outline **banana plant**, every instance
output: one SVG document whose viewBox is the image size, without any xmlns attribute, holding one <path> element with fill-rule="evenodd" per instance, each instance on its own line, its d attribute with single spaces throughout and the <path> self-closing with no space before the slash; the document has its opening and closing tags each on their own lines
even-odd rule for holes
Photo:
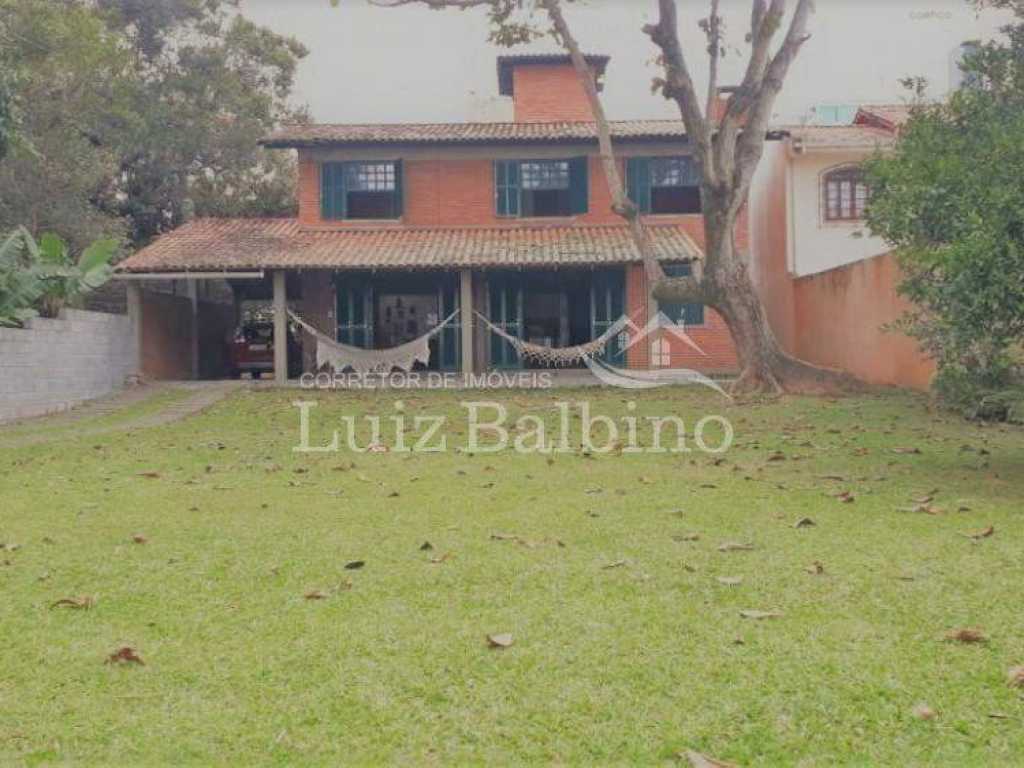
<svg viewBox="0 0 1024 768">
<path fill-rule="evenodd" d="M 40 251 L 29 231 L 23 227 L 18 227 L 5 238 L 0 246 L 0 326 L 17 327 L 38 314 L 34 307 L 43 295 L 44 287 L 39 267 Z"/>
<path fill-rule="evenodd" d="M 104 285 L 112 276 L 113 268 L 110 262 L 118 251 L 118 242 L 113 239 L 100 239 L 88 246 L 76 261 L 64 241 L 56 234 L 48 233 L 39 238 L 39 265 L 43 286 L 40 306 L 43 316 L 55 317 L 63 307 L 74 303 L 84 295 Z"/>
</svg>

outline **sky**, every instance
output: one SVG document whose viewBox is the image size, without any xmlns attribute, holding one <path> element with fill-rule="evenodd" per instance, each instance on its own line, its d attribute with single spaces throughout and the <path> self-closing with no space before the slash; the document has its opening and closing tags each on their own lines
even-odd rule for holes
<svg viewBox="0 0 1024 768">
<path fill-rule="evenodd" d="M 300 64 L 295 99 L 309 106 L 316 122 L 446 122 L 511 119 L 511 101 L 497 96 L 495 57 L 510 51 L 488 44 L 486 16 L 480 11 L 434 10 L 418 7 L 387 9 L 370 6 L 365 0 L 340 0 L 337 8 L 327 0 L 242 0 L 242 13 L 254 21 L 300 40 L 311 52 Z M 898 80 L 907 76 L 926 76 L 936 97 L 947 91 L 953 76 L 955 51 L 965 40 L 991 40 L 1006 17 L 992 10 L 979 14 L 964 0 L 819 0 L 810 24 L 811 36 L 794 65 L 776 105 L 776 122 L 798 122 L 817 104 L 901 102 L 906 95 Z M 579 0 L 567 8 L 568 19 L 584 51 L 611 55 L 603 96 L 610 119 L 679 118 L 672 105 L 650 92 L 650 82 L 658 73 L 654 47 L 640 29 L 655 16 L 656 0 Z M 750 0 L 722 0 L 730 48 L 721 79 L 722 85 L 739 81 L 748 48 L 743 39 L 749 22 Z M 698 85 L 706 76 L 707 59 L 697 22 L 706 12 L 706 2 L 681 0 L 679 7 L 681 41 Z M 553 42 L 514 48 L 512 52 L 554 51 Z"/>
</svg>

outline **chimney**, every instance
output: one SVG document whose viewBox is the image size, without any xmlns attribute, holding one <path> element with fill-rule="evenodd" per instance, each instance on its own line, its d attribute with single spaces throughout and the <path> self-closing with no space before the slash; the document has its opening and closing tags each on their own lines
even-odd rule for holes
<svg viewBox="0 0 1024 768">
<path fill-rule="evenodd" d="M 593 122 L 593 116 L 586 94 L 568 55 L 560 54 L 530 54 L 498 57 L 497 65 L 500 95 L 513 97 L 514 122 L 533 123 L 558 122 Z M 602 79 L 610 57 L 590 54 L 584 56 L 593 73 L 599 90 L 603 87 Z"/>
</svg>

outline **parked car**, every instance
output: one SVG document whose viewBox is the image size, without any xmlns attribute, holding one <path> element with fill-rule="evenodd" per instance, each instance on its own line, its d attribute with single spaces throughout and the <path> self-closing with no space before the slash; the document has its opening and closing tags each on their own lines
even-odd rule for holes
<svg viewBox="0 0 1024 768">
<path fill-rule="evenodd" d="M 274 372 L 274 330 L 272 322 L 253 322 L 244 324 L 237 329 L 228 347 L 228 367 L 231 378 L 239 378 L 242 374 L 248 372 L 256 379 L 264 372 Z M 300 376 L 302 369 L 302 351 L 300 341 L 293 330 L 289 325 L 287 336 L 289 368 L 289 378 Z"/>
</svg>

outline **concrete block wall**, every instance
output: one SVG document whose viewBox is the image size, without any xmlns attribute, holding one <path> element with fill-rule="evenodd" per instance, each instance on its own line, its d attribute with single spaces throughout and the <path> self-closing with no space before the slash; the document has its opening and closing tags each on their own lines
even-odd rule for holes
<svg viewBox="0 0 1024 768">
<path fill-rule="evenodd" d="M 0 422 L 29 417 L 65 410 L 87 400 L 105 395 L 123 386 L 127 377 L 137 371 L 138 364 L 135 337 L 129 316 L 70 309 L 65 309 L 58 319 L 37 318 L 28 322 L 25 328 L 0 328 Z"/>
</svg>

